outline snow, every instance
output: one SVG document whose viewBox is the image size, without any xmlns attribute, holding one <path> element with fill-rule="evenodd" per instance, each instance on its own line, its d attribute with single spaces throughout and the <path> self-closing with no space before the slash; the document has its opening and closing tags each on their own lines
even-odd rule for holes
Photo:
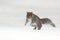
<svg viewBox="0 0 60 40">
<path fill-rule="evenodd" d="M 0 40 L 60 40 L 60 1 L 58 0 L 0 0 Z M 42 30 L 33 30 L 34 27 L 31 27 L 29 22 L 25 27 L 24 23 L 25 24 L 26 17 L 26 13 L 27 11 L 31 11 L 35 14 L 39 16 L 41 18 L 46 18 L 46 17 L 52 20 L 52 21 L 56 26 L 56 28 L 53 27 L 49 25 L 43 25 L 41 29 Z"/>
</svg>

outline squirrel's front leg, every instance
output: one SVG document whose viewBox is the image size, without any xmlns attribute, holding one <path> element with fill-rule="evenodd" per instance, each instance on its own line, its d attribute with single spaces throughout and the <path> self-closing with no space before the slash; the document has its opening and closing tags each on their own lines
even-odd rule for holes
<svg viewBox="0 0 60 40">
<path fill-rule="evenodd" d="M 28 19 L 26 19 L 25 26 L 28 22 Z"/>
</svg>

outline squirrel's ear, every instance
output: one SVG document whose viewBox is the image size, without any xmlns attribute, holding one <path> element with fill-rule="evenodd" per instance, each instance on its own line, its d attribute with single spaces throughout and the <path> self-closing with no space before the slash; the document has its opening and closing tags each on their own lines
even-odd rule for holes
<svg viewBox="0 0 60 40">
<path fill-rule="evenodd" d="M 30 12 L 25 12 L 28 13 Z"/>
<path fill-rule="evenodd" d="M 26 12 L 27 14 L 30 13 L 34 13 L 32 12 Z"/>
<path fill-rule="evenodd" d="M 32 11 L 31 13 L 33 13 Z"/>
</svg>

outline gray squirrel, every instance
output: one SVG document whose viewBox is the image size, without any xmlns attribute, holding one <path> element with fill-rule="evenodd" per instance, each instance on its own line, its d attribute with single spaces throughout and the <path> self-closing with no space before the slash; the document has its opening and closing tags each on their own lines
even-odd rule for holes
<svg viewBox="0 0 60 40">
<path fill-rule="evenodd" d="M 34 27 L 34 29 L 38 28 L 38 30 L 40 30 L 42 26 L 42 24 L 49 24 L 53 26 L 54 28 L 55 26 L 55 24 L 48 18 L 44 18 L 40 19 L 37 15 L 33 14 L 33 12 L 27 12 L 25 25 L 29 22 L 29 18 L 31 20 L 31 24 L 30 25 Z"/>
</svg>

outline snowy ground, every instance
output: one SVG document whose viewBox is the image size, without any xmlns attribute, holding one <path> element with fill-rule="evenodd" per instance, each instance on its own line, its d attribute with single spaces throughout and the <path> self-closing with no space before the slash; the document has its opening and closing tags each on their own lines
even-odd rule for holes
<svg viewBox="0 0 60 40">
<path fill-rule="evenodd" d="M 36 1 L 32 0 L 34 1 L 30 0 L 31 1 L 25 0 L 27 1 L 21 0 L 8 0 L 10 1 L 6 0 L 2 0 L 1 2 L 0 0 L 0 40 L 60 40 L 60 6 L 59 2 L 60 2 L 59 0 L 42 0 L 44 1 L 40 0 L 34 0 Z M 25 25 L 25 18 L 26 20 L 25 16 L 26 18 L 26 13 L 27 11 L 31 11 L 35 14 L 37 15 L 41 18 L 46 18 L 44 17 L 50 18 L 53 22 L 54 24 L 55 22 L 56 28 L 53 27 L 49 25 L 43 25 L 41 29 L 42 30 L 33 30 L 33 26 L 32 28 L 29 24 L 29 22 L 25 27 L 24 23 Z"/>
</svg>

